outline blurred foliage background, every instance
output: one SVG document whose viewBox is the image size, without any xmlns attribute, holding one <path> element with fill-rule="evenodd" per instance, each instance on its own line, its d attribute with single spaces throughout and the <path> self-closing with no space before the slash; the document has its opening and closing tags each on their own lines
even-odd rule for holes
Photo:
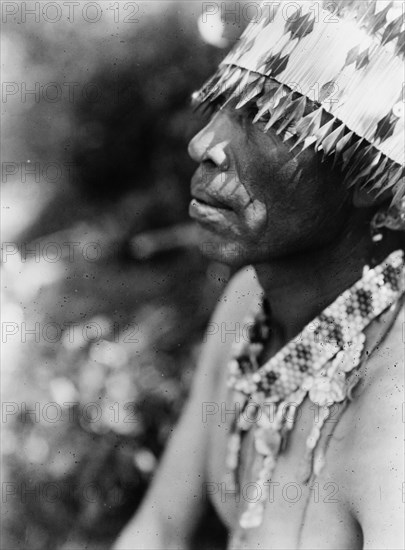
<svg viewBox="0 0 405 550">
<path fill-rule="evenodd" d="M 11 3 L 19 9 L 3 23 L 3 84 L 3 168 L 2 185 L 3 239 L 2 285 L 3 297 L 2 437 L 3 449 L 3 548 L 62 550 L 108 548 L 140 502 L 187 396 L 204 330 L 217 299 L 230 275 L 226 267 L 208 262 L 199 252 L 198 234 L 188 221 L 189 181 L 195 167 L 186 154 L 187 142 L 201 124 L 189 107 L 189 95 L 210 75 L 225 52 L 212 44 L 229 47 L 241 31 L 240 21 L 233 17 L 218 32 L 218 25 L 201 34 L 202 2 L 98 2 L 103 16 L 91 24 L 77 11 L 76 17 L 49 23 L 42 14 L 21 19 L 21 4 L 45 6 L 44 2 Z M 195 547 L 215 547 L 221 530 L 211 520 L 208 539 L 198 539 Z M 137 5 L 136 21 L 124 22 L 124 5 Z M 48 19 L 56 19 L 50 10 Z"/>
</svg>

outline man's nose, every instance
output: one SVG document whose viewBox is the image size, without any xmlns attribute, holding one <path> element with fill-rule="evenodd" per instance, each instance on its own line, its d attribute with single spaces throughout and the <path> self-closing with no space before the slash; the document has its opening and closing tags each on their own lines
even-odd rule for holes
<svg viewBox="0 0 405 550">
<path fill-rule="evenodd" d="M 188 152 L 190 156 L 195 162 L 200 163 L 207 161 L 211 161 L 221 170 L 226 170 L 229 165 L 226 149 L 227 141 L 221 141 L 216 138 L 214 130 L 210 124 L 206 125 L 200 132 L 193 137 L 188 146 Z"/>
</svg>

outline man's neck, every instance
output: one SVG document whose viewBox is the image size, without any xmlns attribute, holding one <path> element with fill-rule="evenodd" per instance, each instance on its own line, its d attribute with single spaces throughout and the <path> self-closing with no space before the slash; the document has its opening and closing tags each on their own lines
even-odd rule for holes
<svg viewBox="0 0 405 550">
<path fill-rule="evenodd" d="M 388 237 L 376 246 L 368 234 L 355 236 L 351 234 L 332 246 L 318 250 L 271 261 L 271 263 L 254 265 L 260 283 L 271 306 L 274 345 L 275 349 L 281 347 L 293 338 L 313 319 L 317 316 L 343 292 L 361 278 L 364 266 L 369 265 L 372 260 L 379 263 L 394 250 L 398 248 L 396 239 Z"/>
</svg>

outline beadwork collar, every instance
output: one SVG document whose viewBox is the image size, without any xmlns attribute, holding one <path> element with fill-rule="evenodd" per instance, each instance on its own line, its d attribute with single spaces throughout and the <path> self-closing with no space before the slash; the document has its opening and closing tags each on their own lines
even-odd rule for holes
<svg viewBox="0 0 405 550">
<path fill-rule="evenodd" d="M 369 324 L 388 308 L 396 303 L 404 292 L 404 260 L 402 251 L 398 250 L 373 269 L 365 268 L 361 279 L 345 291 L 300 333 L 267 362 L 260 366 L 260 357 L 270 332 L 270 313 L 268 303 L 264 299 L 259 312 L 245 320 L 251 325 L 249 341 L 241 342 L 235 350 L 229 365 L 228 385 L 242 398 L 242 407 L 232 427 L 228 443 L 227 466 L 233 471 L 236 483 L 240 457 L 242 434 L 253 427 L 256 455 L 261 464 L 257 482 L 261 489 L 261 498 L 256 502 L 250 502 L 240 518 L 240 526 L 245 529 L 261 525 L 270 480 L 276 464 L 277 456 L 282 452 L 283 444 L 294 425 L 296 411 L 307 395 L 312 402 L 320 407 L 320 415 L 306 442 L 306 466 L 303 480 L 307 481 L 312 474 L 318 475 L 322 460 L 314 461 L 314 454 L 322 427 L 328 416 L 332 405 L 347 400 L 349 374 L 359 366 L 365 342 L 364 331 Z M 244 412 L 248 406 L 260 409 L 256 422 L 252 423 L 251 414 L 247 422 Z M 274 405 L 271 419 L 267 407 L 260 407 L 264 403 Z"/>
</svg>

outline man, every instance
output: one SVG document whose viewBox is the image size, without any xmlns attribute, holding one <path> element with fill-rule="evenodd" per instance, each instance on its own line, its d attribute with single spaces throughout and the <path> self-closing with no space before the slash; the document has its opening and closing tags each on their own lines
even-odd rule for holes
<svg viewBox="0 0 405 550">
<path fill-rule="evenodd" d="M 283 3 L 249 26 L 234 52 L 225 59 L 217 74 L 195 98 L 204 107 L 215 107 L 208 123 L 189 145 L 190 156 L 200 164 L 192 180 L 190 214 L 202 227 L 204 249 L 214 257 L 235 267 L 252 266 L 239 271 L 228 287 L 211 322 L 190 399 L 142 508 L 118 540 L 115 548 L 187 548 L 209 498 L 229 531 L 229 548 L 296 549 L 395 549 L 404 548 L 403 517 L 404 454 L 402 412 L 403 407 L 404 349 L 402 336 L 404 287 L 403 232 L 405 228 L 403 120 L 403 104 L 400 100 L 403 69 L 403 16 L 394 2 L 340 1 L 326 9 L 323 2 Z"/>
</svg>

